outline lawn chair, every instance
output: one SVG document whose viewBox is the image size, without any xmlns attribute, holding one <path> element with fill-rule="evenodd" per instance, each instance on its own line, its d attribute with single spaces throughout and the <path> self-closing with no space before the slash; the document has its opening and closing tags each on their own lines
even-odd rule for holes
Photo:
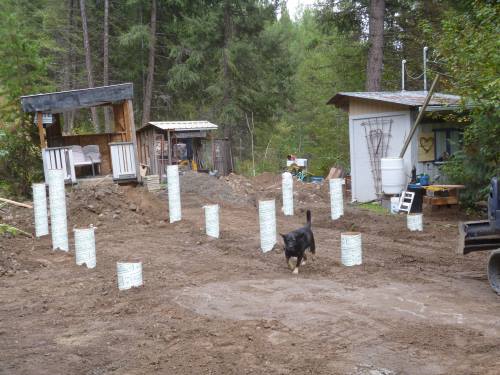
<svg viewBox="0 0 500 375">
<path fill-rule="evenodd" d="M 101 156 L 98 145 L 87 145 L 83 147 L 83 152 L 85 156 L 86 159 L 91 161 L 93 174 L 95 176 L 94 164 L 95 165 L 96 165 L 98 169 L 98 173 L 100 174 Z"/>
<path fill-rule="evenodd" d="M 71 146 L 73 157 L 73 161 L 74 167 L 78 167 L 91 166 L 93 174 L 94 174 L 94 170 L 92 161 L 88 158 L 86 158 L 86 157 L 81 146 L 77 145 L 72 145 L 74 146 Z"/>
</svg>

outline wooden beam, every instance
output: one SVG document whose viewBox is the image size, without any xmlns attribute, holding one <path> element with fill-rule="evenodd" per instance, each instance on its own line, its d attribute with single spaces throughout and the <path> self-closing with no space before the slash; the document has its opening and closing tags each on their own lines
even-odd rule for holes
<svg viewBox="0 0 500 375">
<path fill-rule="evenodd" d="M 399 156 L 401 158 L 403 158 L 407 149 L 416 130 L 418 125 L 423 117 L 426 108 L 431 99 L 435 89 L 440 76 L 438 72 L 435 78 L 421 108 L 418 114 L 417 118 L 415 122 L 410 130 L 410 132 L 407 137 L 404 144 Z"/>
<path fill-rule="evenodd" d="M 39 134 L 40 144 L 42 149 L 47 148 L 47 144 L 45 128 L 44 130 L 43 125 L 43 116 L 42 112 L 38 112 L 36 113 L 37 125 Z"/>
<path fill-rule="evenodd" d="M 26 208 L 32 209 L 33 207 L 30 205 L 26 204 L 11 200 L 4 198 L 0 198 L 0 202 L 1 201 L 14 205 Z"/>
</svg>

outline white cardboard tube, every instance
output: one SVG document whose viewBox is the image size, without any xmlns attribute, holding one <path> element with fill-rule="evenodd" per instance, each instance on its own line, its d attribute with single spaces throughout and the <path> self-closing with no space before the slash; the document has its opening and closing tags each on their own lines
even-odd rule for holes
<svg viewBox="0 0 500 375">
<path fill-rule="evenodd" d="M 143 285 L 142 268 L 142 262 L 117 262 L 117 276 L 118 286 L 119 290 L 125 290 Z"/>
<path fill-rule="evenodd" d="M 95 268 L 96 264 L 95 237 L 94 228 L 84 228 L 80 229 L 74 229 L 75 247 L 75 256 L 76 264 L 79 265 L 85 264 L 89 268 Z"/>
<path fill-rule="evenodd" d="M 282 208 L 284 215 L 290 216 L 294 214 L 293 193 L 293 179 L 292 174 L 288 172 L 284 172 L 282 175 L 282 190 L 283 206 Z"/>
<path fill-rule="evenodd" d="M 336 220 L 340 218 L 344 214 L 343 199 L 343 191 L 342 186 L 344 183 L 344 179 L 339 178 L 335 179 L 329 179 L 330 192 L 331 214 L 331 219 Z"/>
<path fill-rule="evenodd" d="M 423 214 L 421 213 L 417 213 L 411 214 L 411 213 L 407 215 L 407 228 L 411 231 L 423 231 Z"/>
<path fill-rule="evenodd" d="M 212 237 L 219 238 L 219 207 L 216 203 L 215 205 L 208 205 L 204 206 L 205 213 L 206 235 Z"/>
<path fill-rule="evenodd" d="M 36 183 L 32 185 L 33 197 L 33 202 L 35 225 L 35 233 L 36 237 L 40 237 L 49 234 L 48 221 L 47 209 L 46 188 L 46 183 Z"/>
<path fill-rule="evenodd" d="M 276 242 L 276 221 L 275 200 L 270 200 L 266 201 L 259 201 L 259 213 L 260 235 L 261 249 L 264 253 L 272 250 Z"/>
<path fill-rule="evenodd" d="M 50 209 L 51 233 L 53 250 L 59 249 L 65 251 L 69 251 L 66 206 L 65 191 L 65 179 L 63 170 L 48 170 L 49 199 Z"/>
<path fill-rule="evenodd" d="M 345 266 L 351 266 L 358 265 L 362 264 L 362 242 L 361 233 L 357 232 L 348 232 L 344 233 L 341 233 L 341 263 Z"/>
<path fill-rule="evenodd" d="M 181 220 L 181 206 L 180 193 L 179 174 L 177 165 L 168 165 L 167 168 L 168 199 L 169 205 L 169 215 L 170 223 L 176 222 Z"/>
</svg>

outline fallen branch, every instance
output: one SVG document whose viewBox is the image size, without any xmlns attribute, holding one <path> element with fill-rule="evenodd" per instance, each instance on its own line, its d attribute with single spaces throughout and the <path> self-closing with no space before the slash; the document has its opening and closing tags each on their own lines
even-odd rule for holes
<svg viewBox="0 0 500 375">
<path fill-rule="evenodd" d="M 0 202 L 1 201 L 18 206 L 31 209 L 34 208 L 30 205 L 18 202 L 4 198 L 0 198 Z"/>
</svg>

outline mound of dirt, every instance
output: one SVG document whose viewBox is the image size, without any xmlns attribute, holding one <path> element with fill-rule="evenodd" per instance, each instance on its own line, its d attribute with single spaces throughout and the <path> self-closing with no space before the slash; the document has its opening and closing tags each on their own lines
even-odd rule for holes
<svg viewBox="0 0 500 375">
<path fill-rule="evenodd" d="M 67 195 L 68 218 L 72 226 L 87 226 L 91 224 L 99 226 L 105 226 L 110 224 L 110 222 L 120 222 L 126 224 L 149 224 L 154 221 L 165 220 L 167 217 L 167 202 L 154 194 L 148 193 L 146 189 L 141 187 L 123 186 L 115 184 L 110 185 L 77 187 L 72 189 Z"/>
<path fill-rule="evenodd" d="M 237 178 L 227 177 L 218 178 L 204 173 L 199 173 L 188 171 L 180 176 L 181 190 L 182 193 L 193 193 L 217 203 L 228 203 L 237 206 L 243 206 L 253 204 L 254 200 L 253 196 L 254 192 L 253 187 L 243 176 L 238 176 Z"/>
</svg>

